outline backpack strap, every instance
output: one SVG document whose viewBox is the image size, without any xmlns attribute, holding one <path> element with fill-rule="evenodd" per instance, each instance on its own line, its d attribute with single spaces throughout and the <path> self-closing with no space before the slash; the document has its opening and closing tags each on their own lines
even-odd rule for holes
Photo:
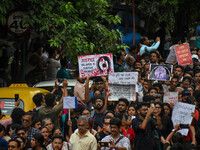
<svg viewBox="0 0 200 150">
<path fill-rule="evenodd" d="M 119 138 L 115 143 L 116 146 L 118 142 L 123 138 L 124 138 L 124 136 L 120 136 Z"/>
</svg>

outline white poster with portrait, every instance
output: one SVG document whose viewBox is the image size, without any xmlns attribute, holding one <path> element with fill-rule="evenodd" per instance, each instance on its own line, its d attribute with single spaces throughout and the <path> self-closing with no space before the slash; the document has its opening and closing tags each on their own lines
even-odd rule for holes
<svg viewBox="0 0 200 150">
<path fill-rule="evenodd" d="M 111 54 L 102 54 L 94 55 L 78 56 L 78 60 L 79 68 L 80 77 L 84 77 L 91 76 L 89 77 L 98 76 L 104 76 L 114 72 L 113 57 L 114 56 L 110 53 Z"/>
</svg>

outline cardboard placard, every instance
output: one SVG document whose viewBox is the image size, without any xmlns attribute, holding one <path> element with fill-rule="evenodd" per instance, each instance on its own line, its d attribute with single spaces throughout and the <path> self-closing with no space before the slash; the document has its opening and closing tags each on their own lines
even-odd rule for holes
<svg viewBox="0 0 200 150">
<path fill-rule="evenodd" d="M 195 105 L 194 105 L 180 102 L 176 102 L 178 103 L 175 103 L 174 108 L 172 114 L 172 120 L 174 127 L 177 124 L 181 123 L 184 124 L 191 124 L 193 118 L 192 117 L 191 113 L 195 111 Z M 182 129 L 177 132 L 180 132 L 182 135 L 187 136 L 189 130 L 187 129 Z"/>
<path fill-rule="evenodd" d="M 114 72 L 113 61 L 113 56 L 110 52 L 110 54 L 104 54 L 94 55 L 78 56 L 79 69 L 80 77 L 84 77 L 91 76 L 89 77 L 98 76 L 104 76 Z"/>
<path fill-rule="evenodd" d="M 177 60 L 179 65 L 184 66 L 189 65 L 193 65 L 193 63 L 190 50 L 189 45 L 188 43 L 184 44 L 175 46 L 175 51 Z"/>
<path fill-rule="evenodd" d="M 130 85 L 137 84 L 138 78 L 138 72 L 116 72 L 114 73 L 110 73 L 108 77 L 108 83 L 111 84 L 117 84 L 126 85 Z"/>
<path fill-rule="evenodd" d="M 177 101 L 178 103 L 178 92 L 169 92 L 164 94 L 163 102 L 166 103 L 170 103 L 168 104 L 173 103 L 175 104 Z"/>
<path fill-rule="evenodd" d="M 171 76 L 170 76 L 173 70 L 173 65 L 165 64 L 167 65 L 162 65 L 150 64 L 150 74 L 148 75 L 148 79 L 151 80 L 156 80 L 165 81 L 169 81 L 171 80 Z"/>
<path fill-rule="evenodd" d="M 108 98 L 109 101 L 118 101 L 119 98 L 125 98 L 130 101 L 136 100 L 135 85 L 123 85 L 109 84 L 109 90 L 111 94 Z"/>
</svg>

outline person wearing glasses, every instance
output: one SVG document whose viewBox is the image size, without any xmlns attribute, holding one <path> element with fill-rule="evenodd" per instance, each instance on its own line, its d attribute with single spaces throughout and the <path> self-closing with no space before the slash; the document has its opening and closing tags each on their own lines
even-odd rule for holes
<svg viewBox="0 0 200 150">
<path fill-rule="evenodd" d="M 22 125 L 25 129 L 28 134 L 27 136 L 27 140 L 31 140 L 31 138 L 32 138 L 34 134 L 39 133 L 41 133 L 40 130 L 36 129 L 32 127 L 33 120 L 33 116 L 32 112 L 25 112 L 25 114 L 23 115 L 21 120 L 22 124 Z M 15 137 L 16 136 L 16 132 L 14 129 L 12 137 Z"/>
<path fill-rule="evenodd" d="M 89 132 L 88 127 L 88 117 L 86 116 L 80 116 L 78 119 L 78 130 L 73 133 L 70 138 L 69 141 L 71 145 L 73 150 L 96 150 L 97 148 L 97 142 L 95 137 Z"/>
<path fill-rule="evenodd" d="M 95 136 L 97 140 L 97 141 L 101 141 L 104 137 L 110 134 L 110 121 L 111 117 L 109 116 L 105 116 L 103 120 L 103 126 L 102 130 L 95 135 Z"/>
<path fill-rule="evenodd" d="M 25 145 L 24 149 L 32 148 L 31 147 L 31 140 L 29 140 L 27 139 L 27 135 L 28 135 L 26 131 L 26 128 L 20 125 L 20 127 L 19 125 L 16 129 L 16 137 L 15 138 L 21 137 L 25 139 L 24 145 Z"/>
</svg>

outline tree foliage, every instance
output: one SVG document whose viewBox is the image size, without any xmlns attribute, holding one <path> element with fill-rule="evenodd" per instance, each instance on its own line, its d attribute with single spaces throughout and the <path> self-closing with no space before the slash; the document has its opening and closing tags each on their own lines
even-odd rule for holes
<svg viewBox="0 0 200 150">
<path fill-rule="evenodd" d="M 12 0 L 4 0 L 3 5 L 9 5 L 9 8 L 16 9 L 23 9 L 28 14 L 29 18 L 25 21 L 32 26 L 32 30 L 39 32 L 42 32 L 49 37 L 49 41 L 51 45 L 57 46 L 60 44 L 62 44 L 64 54 L 68 56 L 72 61 L 77 62 L 77 56 L 87 54 L 106 53 L 113 52 L 119 47 L 123 47 L 125 46 L 117 43 L 121 36 L 120 32 L 112 29 L 108 29 L 105 24 L 110 24 L 114 26 L 120 22 L 120 18 L 117 16 L 113 16 L 107 13 L 106 9 L 110 6 L 106 0 L 86 0 L 88 1 L 80 0 L 67 0 L 69 1 L 63 0 L 22 0 L 18 1 Z M 0 13 L 5 13 L 5 9 L 0 8 Z M 3 20 L 0 22 L 5 23 Z M 7 8 L 7 13 L 9 10 Z"/>
</svg>

